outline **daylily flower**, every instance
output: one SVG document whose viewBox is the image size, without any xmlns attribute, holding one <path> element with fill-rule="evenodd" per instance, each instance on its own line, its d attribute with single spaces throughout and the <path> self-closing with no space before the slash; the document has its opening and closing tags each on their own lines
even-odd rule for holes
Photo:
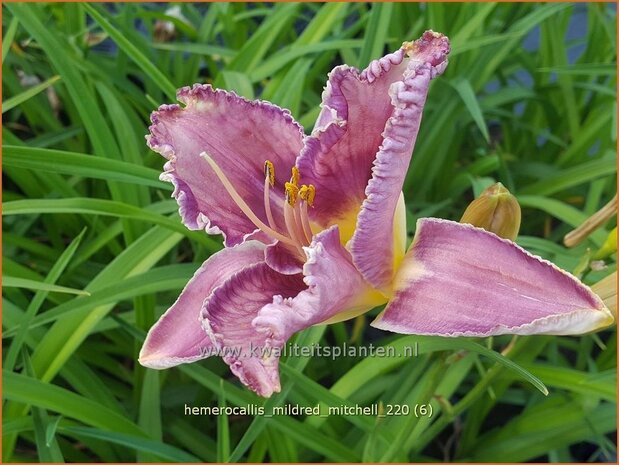
<svg viewBox="0 0 619 465">
<path fill-rule="evenodd" d="M 428 30 L 418 41 L 404 43 L 400 49 L 372 63 L 363 71 L 340 65 L 331 72 L 323 94 L 322 109 L 311 135 L 306 137 L 289 112 L 265 101 L 250 101 L 204 84 L 178 90 L 177 98 L 184 106 L 166 104 L 153 113 L 148 145 L 168 159 L 161 179 L 173 182 L 182 220 L 188 228 L 223 235 L 225 248 L 204 262 L 173 305 L 150 330 L 140 354 L 141 365 L 160 369 L 220 354 L 236 376 L 259 395 L 268 396 L 280 390 L 277 352 L 293 334 L 309 326 L 345 320 L 389 303 L 372 325 L 389 331 L 441 336 L 485 336 L 501 334 L 571 334 L 589 331 L 614 321 L 600 299 L 576 278 L 493 233 L 465 224 L 432 218 L 419 219 L 413 244 L 406 253 L 406 228 L 404 198 L 401 192 L 417 134 L 430 81 L 446 69 L 449 44 L 447 37 Z"/>
</svg>

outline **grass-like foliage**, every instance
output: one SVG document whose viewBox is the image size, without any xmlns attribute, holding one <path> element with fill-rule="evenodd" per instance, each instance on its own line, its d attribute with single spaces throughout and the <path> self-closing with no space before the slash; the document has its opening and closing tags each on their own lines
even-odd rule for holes
<svg viewBox="0 0 619 465">
<path fill-rule="evenodd" d="M 160 104 L 174 102 L 175 88 L 203 81 L 288 108 L 309 129 L 316 118 L 327 72 L 341 62 L 360 67 L 431 28 L 450 36 L 453 47 L 447 72 L 432 85 L 405 190 L 410 238 L 417 217 L 434 216 L 458 220 L 469 201 L 490 183 L 500 181 L 518 197 L 524 212 L 519 244 L 570 271 L 579 270 L 590 285 L 616 270 L 616 254 L 606 258 L 606 268 L 583 269 L 582 259 L 602 245 L 615 219 L 571 250 L 562 245 L 562 237 L 610 200 L 616 191 L 616 9 L 610 4 L 425 4 L 383 3 L 181 4 L 182 17 L 167 16 L 164 4 L 7 4 L 3 6 L 3 377 L 3 457 L 6 461 L 248 461 L 252 462 L 341 461 L 614 461 L 616 421 L 616 329 L 581 337 L 499 337 L 487 340 L 406 337 L 373 330 L 368 324 L 377 311 L 353 321 L 309 329 L 296 337 L 299 344 L 415 346 L 420 353 L 410 358 L 342 357 L 337 359 L 288 357 L 281 364 L 283 391 L 265 402 L 240 385 L 218 357 L 160 372 L 142 368 L 135 360 L 147 330 L 174 300 L 200 262 L 222 247 L 220 238 L 189 231 L 181 224 L 169 184 L 157 180 L 164 160 L 145 146 L 149 114 Z M 286 404 L 312 406 L 411 406 L 408 416 L 320 416 L 185 415 L 185 406 L 263 406 L 267 410 Z"/>
</svg>

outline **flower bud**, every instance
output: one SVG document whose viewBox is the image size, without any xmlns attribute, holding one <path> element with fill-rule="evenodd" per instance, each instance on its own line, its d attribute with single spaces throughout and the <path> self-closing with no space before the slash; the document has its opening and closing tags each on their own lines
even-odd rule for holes
<svg viewBox="0 0 619 465">
<path fill-rule="evenodd" d="M 602 247 L 598 250 L 594 256 L 594 260 L 601 260 L 606 258 L 616 252 L 617 252 L 617 227 L 615 227 L 608 235 Z"/>
<path fill-rule="evenodd" d="M 616 322 L 617 316 L 617 271 L 614 272 L 591 286 L 592 291 L 596 293 L 603 301 L 604 303 L 613 315 Z"/>
<path fill-rule="evenodd" d="M 500 237 L 515 241 L 519 231 L 521 219 L 521 211 L 517 199 L 500 183 L 496 183 L 483 191 L 479 197 L 469 204 L 460 221 L 462 223 L 468 223 L 494 233 Z"/>
</svg>

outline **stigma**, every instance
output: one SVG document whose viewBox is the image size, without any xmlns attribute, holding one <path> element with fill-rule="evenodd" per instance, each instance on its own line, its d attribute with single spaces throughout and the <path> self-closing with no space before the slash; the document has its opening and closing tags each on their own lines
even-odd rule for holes
<svg viewBox="0 0 619 465">
<path fill-rule="evenodd" d="M 301 259 L 305 259 L 304 247 L 310 245 L 313 235 L 309 220 L 308 207 L 313 207 L 316 191 L 313 185 L 300 184 L 301 174 L 296 166 L 292 166 L 290 180 L 284 184 L 284 192 L 282 209 L 284 218 L 277 223 L 272 210 L 270 191 L 276 185 L 275 166 L 269 159 L 264 162 L 264 181 L 263 198 L 266 217 L 266 223 L 256 214 L 238 192 L 233 184 L 213 158 L 203 151 L 200 155 L 207 162 L 230 196 L 246 217 L 260 230 L 270 237 L 287 245 L 291 250 L 299 255 Z"/>
</svg>

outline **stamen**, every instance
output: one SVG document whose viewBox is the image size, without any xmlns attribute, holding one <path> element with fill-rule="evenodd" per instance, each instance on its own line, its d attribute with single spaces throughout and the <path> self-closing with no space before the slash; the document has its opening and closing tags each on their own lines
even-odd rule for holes
<svg viewBox="0 0 619 465">
<path fill-rule="evenodd" d="M 270 202 L 270 186 L 271 186 L 270 182 L 269 177 L 265 177 L 264 192 L 264 202 L 265 210 L 270 227 L 274 229 L 276 228 L 275 223 L 272 212 Z"/>
<path fill-rule="evenodd" d="M 264 168 L 265 174 L 265 176 L 268 180 L 271 187 L 273 187 L 275 183 L 275 173 L 274 166 L 272 162 L 266 159 Z"/>
<path fill-rule="evenodd" d="M 299 189 L 297 185 L 291 182 L 286 182 L 285 184 L 285 188 L 286 202 L 293 208 L 297 200 L 299 192 Z"/>
<path fill-rule="evenodd" d="M 240 196 L 230 181 L 217 164 L 206 152 L 203 152 L 199 155 L 206 160 L 223 185 L 226 190 L 236 204 L 247 217 L 256 227 L 272 237 L 282 242 L 295 246 L 298 245 L 290 238 L 285 236 L 272 229 L 259 219 L 249 206 Z"/>
<path fill-rule="evenodd" d="M 306 246 L 309 245 L 310 241 L 303 227 L 302 214 L 302 206 L 306 203 L 303 201 L 299 201 L 295 206 L 293 210 L 294 215 L 295 229 L 295 233 L 298 238 L 302 244 Z"/>
<path fill-rule="evenodd" d="M 300 173 L 297 167 L 295 166 L 293 166 L 291 170 L 292 174 L 290 181 L 293 185 L 298 186 L 300 178 Z"/>
<path fill-rule="evenodd" d="M 311 183 L 309 186 L 304 184 L 300 188 L 299 193 L 299 197 L 304 201 L 301 204 L 301 208 L 299 218 L 303 233 L 307 240 L 309 245 L 311 243 L 311 239 L 313 236 L 309 222 L 309 218 L 307 212 L 307 205 L 313 206 L 313 203 L 315 195 L 315 188 Z"/>
<path fill-rule="evenodd" d="M 315 195 L 315 189 L 314 185 L 310 184 L 309 186 L 304 184 L 305 185 L 302 185 L 299 192 L 299 196 L 308 203 L 310 207 L 314 207 L 313 206 Z"/>
<path fill-rule="evenodd" d="M 300 215 L 303 232 L 308 244 L 310 244 L 312 240 L 313 234 L 309 223 L 309 219 L 307 211 L 307 207 L 308 203 L 306 201 L 301 203 L 300 210 L 301 208 Z"/>
<path fill-rule="evenodd" d="M 304 252 L 302 248 L 299 244 L 301 243 L 301 238 L 297 235 L 295 222 L 293 210 L 288 201 L 284 205 L 284 218 L 286 226 L 288 233 L 293 241 L 295 246 L 302 256 L 305 256 Z"/>
</svg>

